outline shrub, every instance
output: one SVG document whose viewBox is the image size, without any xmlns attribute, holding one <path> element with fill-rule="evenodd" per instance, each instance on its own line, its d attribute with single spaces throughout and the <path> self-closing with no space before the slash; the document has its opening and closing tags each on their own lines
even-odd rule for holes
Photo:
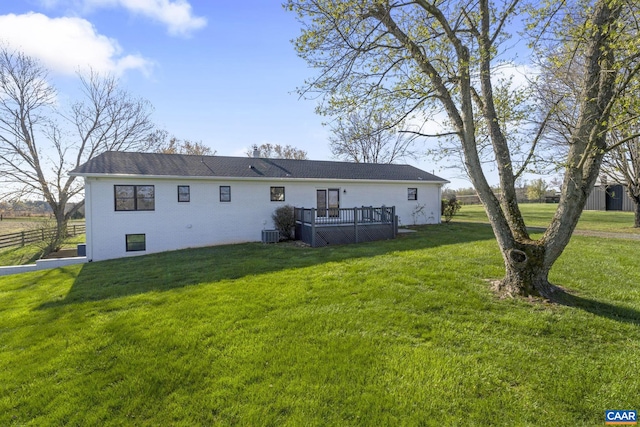
<svg viewBox="0 0 640 427">
<path fill-rule="evenodd" d="M 273 222 L 276 229 L 279 230 L 281 238 L 285 240 L 289 240 L 293 239 L 293 230 L 295 226 L 294 208 L 290 205 L 286 205 L 276 209 L 272 215 Z"/>
<path fill-rule="evenodd" d="M 441 213 L 446 223 L 449 223 L 451 220 L 458 212 L 461 208 L 461 203 L 457 200 L 455 195 L 451 196 L 448 200 L 443 198 L 441 207 L 442 205 Z"/>
</svg>

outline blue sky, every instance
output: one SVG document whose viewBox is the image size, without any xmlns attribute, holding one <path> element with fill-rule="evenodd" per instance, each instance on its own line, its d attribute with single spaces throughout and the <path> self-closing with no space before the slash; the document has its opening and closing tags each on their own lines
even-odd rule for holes
<svg viewBox="0 0 640 427">
<path fill-rule="evenodd" d="M 98 71 L 116 73 L 126 90 L 151 102 L 155 110 L 153 117 L 158 126 L 181 139 L 201 141 L 222 155 L 242 156 L 251 145 L 266 143 L 290 145 L 306 150 L 311 160 L 331 160 L 328 140 L 329 131 L 321 125 L 323 118 L 314 113 L 315 101 L 299 99 L 294 90 L 315 73 L 296 54 L 290 41 L 298 35 L 300 28 L 294 14 L 284 11 L 279 1 L 141 0 L 12 0 L 0 2 L 0 42 L 38 58 L 51 70 L 51 76 L 62 97 L 73 98 L 78 83 L 74 72 L 89 65 Z M 455 179 L 461 172 L 441 169 L 433 161 L 423 158 L 407 162 L 452 181 L 452 187 L 471 186 L 467 181 Z"/>
</svg>

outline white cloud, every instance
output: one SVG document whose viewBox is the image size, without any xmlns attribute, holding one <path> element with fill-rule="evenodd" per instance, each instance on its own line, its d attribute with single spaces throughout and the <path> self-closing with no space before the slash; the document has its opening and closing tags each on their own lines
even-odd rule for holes
<svg viewBox="0 0 640 427">
<path fill-rule="evenodd" d="M 206 18 L 194 16 L 189 2 L 185 0 L 178 0 L 174 1 L 166 0 L 86 0 L 90 2 L 116 2 L 121 6 L 135 13 L 148 17 L 167 25 L 169 34 L 186 36 L 193 31 L 203 28 L 207 23 Z"/>
<path fill-rule="evenodd" d="M 42 5 L 49 8 L 66 7 L 78 13 L 88 13 L 95 9 L 104 8 L 115 8 L 120 7 L 134 14 L 143 16 L 160 23 L 166 26 L 169 34 L 173 36 L 187 36 L 193 32 L 206 26 L 207 22 L 206 18 L 194 15 L 192 9 L 191 4 L 186 0 L 152 0 L 39 0 Z"/>
<path fill-rule="evenodd" d="M 497 79 L 512 79 L 513 88 L 523 88 L 530 85 L 530 80 L 535 78 L 539 74 L 539 70 L 535 66 L 522 64 L 507 63 L 503 63 L 496 69 L 494 71 L 493 77 Z"/>
<path fill-rule="evenodd" d="M 53 18 L 37 13 L 29 13 L 21 15 L 8 14 L 0 16 L 0 40 L 10 47 L 23 52 L 28 55 L 40 59 L 43 64 L 54 72 L 65 74 L 71 74 L 89 67 L 100 73 L 112 73 L 119 75 L 128 70 L 136 69 L 141 71 L 145 74 L 149 73 L 152 65 L 150 61 L 138 55 L 122 55 L 122 49 L 116 40 L 97 33 L 92 24 L 84 19 L 71 17 Z"/>
</svg>

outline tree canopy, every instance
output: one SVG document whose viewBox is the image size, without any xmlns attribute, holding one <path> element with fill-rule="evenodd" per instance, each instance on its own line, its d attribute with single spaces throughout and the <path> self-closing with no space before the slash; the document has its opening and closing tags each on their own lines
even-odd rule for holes
<svg viewBox="0 0 640 427">
<path fill-rule="evenodd" d="M 169 133 L 165 130 L 156 130 L 150 137 L 157 152 L 165 154 L 179 154 L 188 155 L 211 156 L 215 155 L 216 151 L 206 145 L 201 141 L 197 142 L 186 139 L 182 140 L 174 136 L 169 137 Z"/>
<path fill-rule="evenodd" d="M 360 163 L 393 163 L 406 158 L 414 158 L 417 154 L 413 147 L 417 135 L 409 132 L 405 123 L 393 123 L 393 116 L 385 112 L 369 108 L 363 108 L 345 116 L 337 118 L 331 127 L 332 135 L 329 139 L 332 153 L 338 159 Z"/>
<path fill-rule="evenodd" d="M 285 146 L 278 144 L 264 143 L 259 146 L 255 144 L 252 149 L 247 151 L 246 153 L 248 157 L 276 158 L 284 159 L 307 160 L 307 152 L 304 150 L 296 148 L 290 145 Z"/>
</svg>

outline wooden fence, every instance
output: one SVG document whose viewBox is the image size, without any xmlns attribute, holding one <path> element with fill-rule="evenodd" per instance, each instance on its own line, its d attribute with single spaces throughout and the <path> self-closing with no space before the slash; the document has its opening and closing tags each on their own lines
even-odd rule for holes
<svg viewBox="0 0 640 427">
<path fill-rule="evenodd" d="M 30 230 L 7 234 L 0 235 L 0 248 L 4 248 L 18 246 L 24 246 L 27 244 L 44 241 L 50 238 L 54 235 L 57 228 L 54 227 L 50 228 L 46 228 Z M 86 226 L 83 224 L 69 224 L 67 227 L 67 237 L 75 236 L 86 232 Z"/>
</svg>

